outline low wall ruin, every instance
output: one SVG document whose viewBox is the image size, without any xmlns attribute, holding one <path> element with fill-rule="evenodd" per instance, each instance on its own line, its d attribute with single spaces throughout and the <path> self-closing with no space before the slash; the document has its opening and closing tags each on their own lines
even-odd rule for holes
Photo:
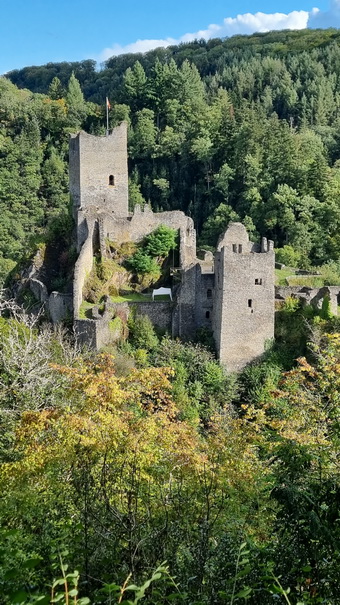
<svg viewBox="0 0 340 605">
<path fill-rule="evenodd" d="M 319 288 L 310 288 L 306 286 L 275 286 L 275 297 L 276 301 L 285 300 L 290 297 L 299 299 L 305 302 L 305 304 L 309 304 L 317 308 L 321 308 L 324 297 L 329 295 L 330 301 L 330 310 L 333 315 L 338 315 L 338 300 L 340 297 L 340 286 L 326 286 Z"/>
</svg>

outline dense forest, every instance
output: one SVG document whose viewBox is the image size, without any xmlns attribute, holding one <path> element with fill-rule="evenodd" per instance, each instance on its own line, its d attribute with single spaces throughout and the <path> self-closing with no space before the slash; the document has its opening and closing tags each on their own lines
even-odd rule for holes
<svg viewBox="0 0 340 605">
<path fill-rule="evenodd" d="M 123 342 L 98 354 L 77 348 L 69 331 L 45 325 L 40 315 L 32 317 L 10 300 L 0 302 L 0 605 L 59 603 L 63 605 L 111 604 L 242 604 L 334 605 L 340 602 L 339 458 L 340 320 L 331 315 L 326 299 L 319 311 L 289 298 L 276 312 L 276 339 L 260 361 L 245 368 L 237 377 L 225 373 L 214 357 L 208 333 L 200 333 L 192 344 L 171 340 L 168 335 L 157 333 L 147 319 L 131 316 Z M 242 220 L 253 238 L 263 234 L 274 239 L 280 261 L 299 268 L 320 267 L 340 276 L 340 33 L 337 29 L 275 32 L 183 44 L 138 55 L 115 56 L 98 70 L 93 61 L 29 67 L 0 77 L 0 282 L 16 274 L 39 246 L 59 241 L 58 260 L 63 273 L 75 259 L 68 187 L 68 136 L 81 128 L 95 134 L 105 134 L 105 97 L 111 99 L 110 127 L 125 119 L 129 126 L 130 205 L 151 204 L 154 209 L 182 209 L 194 219 L 202 247 L 212 248 L 230 220 Z"/>
</svg>

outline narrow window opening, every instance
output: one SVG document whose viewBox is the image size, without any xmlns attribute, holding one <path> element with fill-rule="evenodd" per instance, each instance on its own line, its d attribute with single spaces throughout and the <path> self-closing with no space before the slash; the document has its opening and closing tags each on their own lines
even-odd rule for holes
<svg viewBox="0 0 340 605">
<path fill-rule="evenodd" d="M 115 184 L 115 182 L 114 175 L 110 175 L 109 178 L 109 184 L 110 186 L 114 186 Z"/>
<path fill-rule="evenodd" d="M 234 253 L 237 253 L 237 244 L 232 244 L 232 249 Z"/>
<path fill-rule="evenodd" d="M 255 278 L 255 285 L 262 285 L 262 278 Z"/>
<path fill-rule="evenodd" d="M 208 320 L 210 317 L 210 312 L 208 311 L 207 310 L 205 316 Z"/>
<path fill-rule="evenodd" d="M 242 244 L 239 244 L 238 247 L 238 253 L 242 253 Z"/>
<path fill-rule="evenodd" d="M 213 290 L 209 289 L 207 291 L 207 298 L 210 299 L 212 298 L 212 291 Z"/>
<path fill-rule="evenodd" d="M 252 309 L 253 307 L 253 303 L 252 299 L 248 299 L 248 308 Z"/>
</svg>

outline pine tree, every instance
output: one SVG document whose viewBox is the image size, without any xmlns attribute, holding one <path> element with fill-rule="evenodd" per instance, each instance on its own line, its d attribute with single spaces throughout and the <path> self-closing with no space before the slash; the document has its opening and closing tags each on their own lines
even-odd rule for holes
<svg viewBox="0 0 340 605">
<path fill-rule="evenodd" d="M 52 100 L 56 100 L 60 99 L 64 97 L 64 90 L 62 86 L 61 82 L 58 77 L 54 77 L 49 87 L 48 94 L 48 95 Z"/>
<path fill-rule="evenodd" d="M 68 83 L 68 88 L 66 96 L 66 101 L 68 112 L 69 121 L 72 128 L 79 128 L 82 122 L 86 116 L 86 107 L 83 94 L 79 83 L 73 71 Z"/>
</svg>

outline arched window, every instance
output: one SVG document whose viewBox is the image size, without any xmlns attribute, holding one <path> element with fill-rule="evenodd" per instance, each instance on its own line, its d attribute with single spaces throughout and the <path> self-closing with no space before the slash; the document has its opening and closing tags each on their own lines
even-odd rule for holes
<svg viewBox="0 0 340 605">
<path fill-rule="evenodd" d="M 114 175 L 110 175 L 109 178 L 109 184 L 110 186 L 114 186 L 115 184 L 115 182 Z"/>
<path fill-rule="evenodd" d="M 212 291 L 213 290 L 209 289 L 207 291 L 207 298 L 210 299 L 212 298 Z"/>
</svg>

